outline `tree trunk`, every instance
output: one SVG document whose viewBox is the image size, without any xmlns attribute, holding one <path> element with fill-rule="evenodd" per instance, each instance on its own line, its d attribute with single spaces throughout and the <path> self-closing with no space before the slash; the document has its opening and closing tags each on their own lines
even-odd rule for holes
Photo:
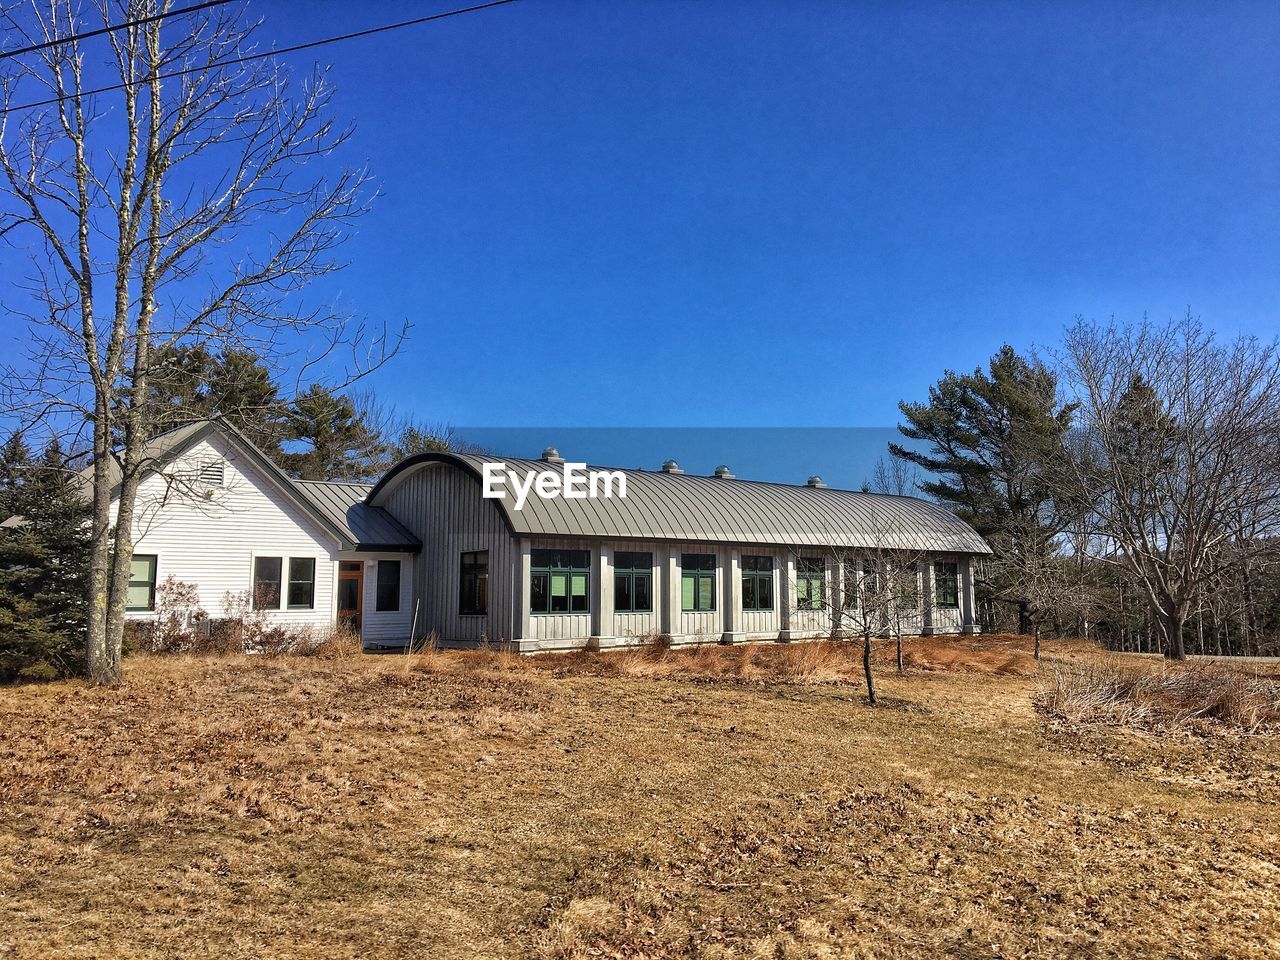
<svg viewBox="0 0 1280 960">
<path fill-rule="evenodd" d="M 869 702 L 871 706 L 877 706 L 877 701 L 871 663 L 871 636 L 869 632 L 864 634 L 863 666 L 867 687 Z"/>
<path fill-rule="evenodd" d="M 1031 633 L 1031 621 L 1029 605 L 1026 601 L 1019 601 L 1018 606 L 1019 634 L 1024 635 Z"/>
<path fill-rule="evenodd" d="M 904 668 L 903 651 L 902 634 L 900 628 L 896 632 L 896 661 L 897 671 L 900 675 L 905 672 Z"/>
<path fill-rule="evenodd" d="M 1181 661 L 1187 659 L 1183 641 L 1183 629 L 1186 615 L 1181 606 L 1175 603 L 1170 603 L 1166 608 L 1160 611 L 1159 617 L 1161 630 L 1164 635 L 1164 654 L 1166 658 Z"/>
<path fill-rule="evenodd" d="M 1041 626 L 1038 620 L 1034 626 L 1034 659 L 1038 662 L 1041 658 Z"/>
<path fill-rule="evenodd" d="M 111 444 L 109 415 L 103 403 L 97 403 L 94 425 L 94 441 L 92 529 L 88 604 L 86 630 L 86 667 L 90 680 L 96 684 L 114 686 L 120 682 L 120 656 L 112 656 L 108 638 L 108 600 L 111 576 L 110 567 L 111 533 L 109 465 Z"/>
</svg>

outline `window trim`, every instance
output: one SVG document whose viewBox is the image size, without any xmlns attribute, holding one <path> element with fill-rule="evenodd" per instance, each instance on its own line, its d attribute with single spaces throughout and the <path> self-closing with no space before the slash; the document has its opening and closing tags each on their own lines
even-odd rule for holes
<svg viewBox="0 0 1280 960">
<path fill-rule="evenodd" d="M 652 551 L 628 551 L 614 551 L 613 559 L 620 555 L 628 555 L 632 556 L 649 555 L 649 566 L 636 566 L 633 560 L 629 566 L 618 566 L 615 561 L 613 566 L 614 578 L 614 614 L 652 614 L 654 610 L 653 600 L 654 560 Z M 627 578 L 630 584 L 629 593 L 631 600 L 630 606 L 624 608 L 617 605 L 618 592 L 617 585 L 619 578 Z M 636 592 L 635 587 L 637 579 L 648 581 L 648 595 L 649 601 L 647 607 L 637 607 L 635 603 Z"/>
<path fill-rule="evenodd" d="M 318 563 L 314 556 L 299 555 L 288 557 L 287 571 L 288 579 L 282 585 L 282 601 L 284 605 L 283 609 L 290 611 L 303 611 L 316 609 L 316 594 Z M 309 580 L 296 580 L 297 583 L 310 583 L 310 601 L 305 604 L 295 604 L 290 601 L 294 582 L 293 570 L 294 562 L 309 561 L 311 565 L 311 574 Z"/>
<path fill-rule="evenodd" d="M 489 616 L 488 605 L 489 596 L 488 583 L 490 572 L 489 552 L 488 548 L 479 550 L 459 551 L 459 575 L 458 616 L 463 617 L 485 617 Z M 484 556 L 483 573 L 473 573 L 469 575 L 482 579 L 485 585 L 483 593 L 484 597 L 483 608 L 478 610 L 464 610 L 464 603 L 466 596 L 465 588 L 468 575 L 465 564 L 467 557 Z"/>
<path fill-rule="evenodd" d="M 377 560 L 375 571 L 375 594 L 374 612 L 380 613 L 401 612 L 401 597 L 403 585 L 403 569 L 402 560 L 398 558 L 381 558 Z M 389 606 L 383 607 L 383 564 L 390 565 L 394 563 L 396 571 L 395 580 L 394 607 Z"/>
<path fill-rule="evenodd" d="M 773 612 L 776 608 L 776 595 L 774 573 L 777 565 L 772 555 L 752 554 L 741 556 L 741 568 L 742 608 L 743 612 Z M 761 581 L 769 583 L 769 606 L 762 606 L 759 602 L 759 589 Z M 757 565 L 748 569 L 747 560 L 766 560 L 770 563 L 767 571 L 761 570 Z M 753 581 L 752 595 L 756 598 L 750 606 L 747 602 L 747 580 Z"/>
<path fill-rule="evenodd" d="M 801 611 L 814 611 L 823 609 L 826 598 L 826 584 L 827 574 L 825 557 L 797 557 L 796 570 L 796 610 Z M 806 595 L 802 600 L 800 584 L 807 584 Z M 817 586 L 816 602 L 813 595 L 815 582 Z"/>
<path fill-rule="evenodd" d="M 527 606 L 531 616 L 590 616 L 592 612 L 592 553 L 591 549 L 573 548 L 537 547 L 530 550 L 530 571 Z M 533 554 L 540 553 L 586 554 L 586 566 L 569 565 L 563 566 L 533 563 Z M 551 610 L 552 602 L 551 584 L 553 576 L 566 576 L 566 610 Z M 547 580 L 547 610 L 533 609 L 533 582 L 537 576 L 545 576 Z M 585 577 L 585 610 L 573 610 L 573 577 Z"/>
<path fill-rule="evenodd" d="M 285 555 L 275 554 L 254 554 L 251 559 L 250 582 L 250 609 L 256 611 L 278 611 L 284 609 L 285 592 L 287 584 L 285 579 L 289 557 Z M 275 605 L 265 606 L 258 606 L 258 585 L 257 564 L 263 560 L 278 560 L 280 564 L 279 578 L 276 582 L 277 588 L 277 596 Z"/>
<path fill-rule="evenodd" d="M 719 566 L 719 557 L 714 553 L 682 553 L 680 557 L 681 585 L 681 613 L 714 613 L 717 609 L 716 577 Z M 706 607 L 699 606 L 700 584 L 704 579 L 710 583 L 710 605 Z M 686 579 L 690 579 L 694 582 L 693 607 L 686 607 L 684 600 L 684 586 Z M 705 569 L 701 566 L 690 568 L 686 558 L 705 557 L 711 559 L 711 568 Z"/>
<path fill-rule="evenodd" d="M 933 564 L 934 586 L 934 605 L 939 609 L 960 609 L 960 578 L 959 563 L 955 561 L 935 560 Z M 949 599 L 944 601 L 942 594 L 943 589 L 942 585 L 943 579 L 939 574 L 939 567 L 947 567 L 952 568 L 946 577 L 951 589 L 947 592 Z M 953 595 L 954 599 L 950 599 Z"/>
<path fill-rule="evenodd" d="M 158 554 L 140 553 L 132 553 L 130 560 L 130 576 L 126 592 L 126 612 L 153 612 L 155 608 L 156 588 L 158 580 Z M 128 605 L 128 592 L 133 589 L 134 583 L 132 572 L 132 564 L 134 560 L 150 559 L 150 573 L 149 594 L 148 605 L 143 607 Z M 140 586 L 144 581 L 136 581 Z"/>
</svg>

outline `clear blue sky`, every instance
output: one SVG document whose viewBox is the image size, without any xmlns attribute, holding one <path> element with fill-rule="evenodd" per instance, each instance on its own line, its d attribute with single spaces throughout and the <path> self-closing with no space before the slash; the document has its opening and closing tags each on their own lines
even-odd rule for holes
<svg viewBox="0 0 1280 960">
<path fill-rule="evenodd" d="M 920 398 L 945 369 L 978 366 L 1005 340 L 1020 348 L 1053 343 L 1072 316 L 1167 319 L 1190 308 L 1218 331 L 1276 335 L 1280 323 L 1280 5 L 1273 3 L 1097 3 L 571 2 L 525 0 L 508 6 L 293 56 L 295 64 L 330 63 L 339 113 L 357 124 L 348 159 L 369 163 L 384 193 L 345 251 L 352 265 L 325 288 L 371 319 L 414 322 L 411 343 L 374 384 L 423 419 L 466 426 L 893 426 L 900 398 Z M 282 45 L 449 8 L 444 2 L 258 2 L 266 39 Z M 789 478 L 801 467 L 787 463 L 764 471 Z"/>
</svg>

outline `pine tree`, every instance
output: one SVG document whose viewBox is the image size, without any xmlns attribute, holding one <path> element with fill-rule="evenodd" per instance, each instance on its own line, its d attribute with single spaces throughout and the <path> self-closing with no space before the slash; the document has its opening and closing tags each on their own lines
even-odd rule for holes
<svg viewBox="0 0 1280 960">
<path fill-rule="evenodd" d="M 12 440 L 4 448 L 3 498 L 21 522 L 0 530 L 0 682 L 48 678 L 80 672 L 82 664 L 86 616 L 89 551 L 89 507 L 57 441 L 50 444 L 38 462 L 28 456 L 23 466 L 10 459 L 21 449 Z"/>
<path fill-rule="evenodd" d="M 967 375 L 949 371 L 929 391 L 929 403 L 900 403 L 900 409 L 907 422 L 898 427 L 905 437 L 928 444 L 925 451 L 890 443 L 893 456 L 922 468 L 933 477 L 918 484 L 923 492 L 949 506 L 989 542 L 997 558 L 993 569 L 1009 571 L 987 585 L 989 595 L 1018 605 L 1020 631 L 1030 632 L 1029 601 L 1018 595 L 1015 569 L 1027 563 L 1038 564 L 1052 549 L 1052 538 L 1062 529 L 1058 506 L 1054 500 L 1051 473 L 1076 408 L 1058 401 L 1056 376 L 1042 364 L 1021 356 L 1007 344 L 993 356 L 985 372 L 980 368 Z"/>
<path fill-rule="evenodd" d="M 351 400 L 317 385 L 299 397 L 287 417 L 287 440 L 304 446 L 301 451 L 285 453 L 285 468 L 300 479 L 364 481 L 376 476 L 384 468 L 390 447 L 375 428 L 366 423 Z"/>
</svg>

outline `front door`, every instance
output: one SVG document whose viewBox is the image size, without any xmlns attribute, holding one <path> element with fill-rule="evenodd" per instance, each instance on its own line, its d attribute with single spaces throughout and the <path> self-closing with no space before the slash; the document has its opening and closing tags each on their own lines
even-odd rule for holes
<svg viewBox="0 0 1280 960">
<path fill-rule="evenodd" d="M 364 561 L 340 561 L 338 589 L 338 624 L 348 627 L 359 636 L 362 626 L 363 586 Z"/>
</svg>

